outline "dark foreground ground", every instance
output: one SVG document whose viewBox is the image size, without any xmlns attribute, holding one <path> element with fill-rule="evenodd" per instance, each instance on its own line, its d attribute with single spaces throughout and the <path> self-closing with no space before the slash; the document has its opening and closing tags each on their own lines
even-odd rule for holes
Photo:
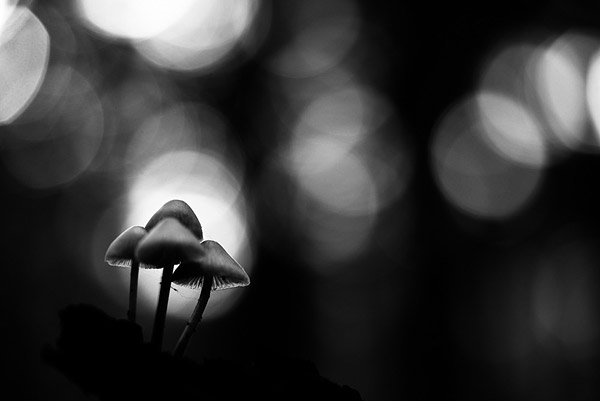
<svg viewBox="0 0 600 401">
<path fill-rule="evenodd" d="M 88 394 L 97 396 L 102 400 L 167 399 L 214 400 L 260 399 L 265 400 L 337 400 L 360 401 L 361 397 L 359 393 L 347 386 L 340 386 L 321 376 L 312 362 L 271 355 L 261 356 L 254 361 L 244 361 L 209 359 L 197 362 L 187 358 L 178 359 L 166 352 L 156 352 L 143 339 L 141 327 L 126 320 L 113 318 L 94 306 L 80 304 L 67 307 L 60 312 L 61 333 L 55 344 L 47 346 L 43 352 L 45 361 L 56 368 Z"/>
</svg>

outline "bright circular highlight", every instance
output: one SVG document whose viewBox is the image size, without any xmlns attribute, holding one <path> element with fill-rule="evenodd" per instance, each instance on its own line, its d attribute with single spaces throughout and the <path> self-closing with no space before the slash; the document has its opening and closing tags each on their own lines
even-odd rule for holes
<svg viewBox="0 0 600 401">
<path fill-rule="evenodd" d="M 16 178 L 28 187 L 36 189 L 45 189 L 67 185 L 79 178 L 91 167 L 103 140 L 105 117 L 104 110 L 92 83 L 83 75 L 69 66 L 55 65 L 47 76 L 60 81 L 49 84 L 47 90 L 60 87 L 61 91 L 56 101 L 46 105 L 48 109 L 41 114 L 16 129 L 11 140 L 15 145 L 5 153 L 5 165 Z M 21 136 L 15 134 L 19 132 L 27 132 Z"/>
<path fill-rule="evenodd" d="M 524 104 L 513 98 L 496 93 L 488 92 L 482 92 L 477 97 L 478 110 L 485 129 L 482 131 L 493 146 L 502 155 L 516 162 L 531 165 L 545 165 L 547 161 L 547 143 L 541 127 L 535 116 Z"/>
<path fill-rule="evenodd" d="M 346 261 L 366 251 L 378 216 L 385 207 L 402 196 L 407 185 L 411 170 L 408 152 L 398 147 L 399 143 L 390 142 L 391 135 L 399 136 L 400 132 L 393 132 L 389 137 L 382 127 L 391 128 L 394 115 L 387 101 L 371 89 L 352 83 L 342 88 L 338 86 L 323 88 L 309 95 L 308 100 L 299 101 L 304 107 L 298 108 L 292 136 L 280 155 L 281 167 L 294 184 L 293 216 L 297 221 L 311 249 L 309 264 L 320 273 L 332 273 Z"/>
<path fill-rule="evenodd" d="M 296 136 L 309 135 L 313 132 L 335 137 L 341 142 L 345 142 L 349 146 L 354 145 L 366 136 L 374 127 L 372 127 L 387 117 L 386 105 L 362 87 L 351 82 L 343 88 L 326 91 L 310 100 L 302 112 L 297 123 Z"/>
<path fill-rule="evenodd" d="M 17 7 L 18 0 L 0 0 L 0 37 L 2 34 L 2 32 L 8 20 Z"/>
<path fill-rule="evenodd" d="M 570 149 L 574 149 L 580 146 L 584 140 L 587 115 L 585 93 L 585 83 L 584 64 L 576 50 L 566 38 L 560 38 L 549 47 L 543 50 L 542 54 L 535 59 L 534 73 L 535 85 L 545 118 L 559 143 Z"/>
<path fill-rule="evenodd" d="M 135 47 L 142 56 L 159 67 L 182 72 L 198 72 L 212 67 L 225 59 L 245 35 L 253 22 L 259 3 L 248 0 L 204 0 L 193 2 L 177 22 L 158 34 L 145 41 L 135 43 Z"/>
<path fill-rule="evenodd" d="M 90 0 L 77 0 L 76 9 L 86 25 L 90 28 L 106 36 L 125 39 L 141 40 L 153 37 L 179 21 L 189 10 L 193 0 L 104 0 L 100 1 Z"/>
<path fill-rule="evenodd" d="M 451 108 L 435 129 L 431 150 L 432 170 L 442 193 L 453 206 L 475 217 L 491 219 L 503 219 L 514 215 L 525 207 L 534 197 L 541 183 L 543 175 L 539 166 L 516 163 L 498 154 L 484 137 L 482 123 L 476 119 L 476 100 L 469 99 Z"/>
<path fill-rule="evenodd" d="M 592 58 L 589 66 L 587 78 L 586 93 L 587 107 L 595 130 L 596 146 L 600 143 L 600 51 L 598 51 Z"/>
<path fill-rule="evenodd" d="M 315 137 L 311 138 L 304 138 L 293 145 L 291 157 L 291 167 L 296 178 L 301 187 L 316 200 L 328 208 L 346 214 L 368 214 L 374 212 L 377 207 L 377 192 L 374 183 L 364 162 L 349 150 L 345 144 L 333 138 L 327 137 Z"/>
<path fill-rule="evenodd" d="M 48 32 L 36 16 L 24 6 L 13 9 L 7 8 L 6 2 L 1 4 L 5 4 L 0 11 L 0 124 L 11 123 L 22 113 L 31 102 L 37 93 L 45 76 L 48 64 L 50 44 L 50 38 Z"/>
</svg>

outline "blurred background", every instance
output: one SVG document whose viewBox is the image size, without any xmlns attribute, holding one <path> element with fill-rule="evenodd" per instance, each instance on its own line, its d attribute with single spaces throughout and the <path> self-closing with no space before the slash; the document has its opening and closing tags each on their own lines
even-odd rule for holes
<svg viewBox="0 0 600 401">
<path fill-rule="evenodd" d="M 2 364 L 20 399 L 89 399 L 81 390 L 40 359 L 43 345 L 53 344 L 59 333 L 58 312 L 69 304 L 90 303 L 121 319 L 126 316 L 129 271 L 108 266 L 103 260 L 106 247 L 126 227 L 143 224 L 169 199 L 183 199 L 194 209 L 205 229 L 205 238 L 219 241 L 250 273 L 251 287 L 214 293 L 199 331 L 188 348 L 188 356 L 251 360 L 263 352 L 313 361 L 323 376 L 358 390 L 365 400 L 426 399 L 597 400 L 600 362 L 600 193 L 597 189 L 600 157 L 600 9 L 577 1 L 452 2 L 436 5 L 420 1 L 117 0 L 28 1 L 0 0 L 0 175 L 2 222 Z M 171 351 L 195 303 L 197 292 L 175 286 L 171 292 L 164 347 Z M 141 271 L 138 319 L 149 339 L 161 272 Z"/>
</svg>

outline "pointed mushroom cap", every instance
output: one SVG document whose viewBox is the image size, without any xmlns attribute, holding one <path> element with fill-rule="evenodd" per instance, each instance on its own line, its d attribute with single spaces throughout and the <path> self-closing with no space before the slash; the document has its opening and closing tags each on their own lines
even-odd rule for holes
<svg viewBox="0 0 600 401">
<path fill-rule="evenodd" d="M 245 271 L 224 249 L 217 241 L 205 240 L 200 245 L 203 252 L 196 257 L 181 264 L 174 272 L 172 278 L 172 282 L 181 285 L 194 288 L 198 288 L 202 286 L 203 278 L 205 274 L 211 274 L 213 277 L 212 291 L 220 290 L 237 287 L 241 287 L 249 285 L 250 281 L 249 277 Z"/>
<path fill-rule="evenodd" d="M 203 233 L 201 225 L 197 217 L 191 208 L 186 202 L 179 200 L 171 200 L 163 205 L 149 220 L 145 227 L 147 231 L 151 231 L 159 222 L 168 217 L 177 219 L 178 221 L 195 235 L 197 239 L 202 240 L 203 238 Z"/>
<path fill-rule="evenodd" d="M 141 240 L 136 249 L 135 254 L 139 261 L 155 267 L 162 267 L 166 265 L 174 265 L 195 257 L 201 253 L 200 242 L 193 233 L 176 219 L 171 217 L 168 217 L 163 219 Z"/>
<path fill-rule="evenodd" d="M 142 226 L 132 226 L 121 233 L 108 247 L 105 256 L 105 260 L 110 266 L 131 267 L 135 255 L 135 249 L 139 242 L 146 236 L 147 232 Z"/>
</svg>

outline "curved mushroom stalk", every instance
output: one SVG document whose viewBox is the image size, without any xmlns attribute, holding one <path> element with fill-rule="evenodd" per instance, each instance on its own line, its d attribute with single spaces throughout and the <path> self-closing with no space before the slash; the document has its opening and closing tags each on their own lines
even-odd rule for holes
<svg viewBox="0 0 600 401">
<path fill-rule="evenodd" d="M 128 320 L 135 323 L 136 318 L 137 293 L 139 270 L 140 264 L 135 255 L 135 249 L 139 242 L 148 233 L 143 227 L 137 226 L 133 226 L 122 232 L 109 246 L 105 255 L 105 261 L 112 266 L 131 267 L 130 277 L 129 306 L 127 314 Z"/>
<path fill-rule="evenodd" d="M 244 270 L 222 247 L 218 242 L 207 240 L 200 243 L 201 254 L 197 257 L 181 264 L 173 275 L 173 282 L 182 285 L 194 288 L 201 287 L 201 291 L 197 304 L 176 345 L 173 356 L 179 357 L 183 356 L 186 348 L 200 321 L 209 299 L 211 291 L 221 290 L 230 288 L 246 286 L 250 284 L 250 279 Z"/>
<path fill-rule="evenodd" d="M 176 219 L 171 217 L 167 217 L 159 222 L 150 230 L 145 238 L 141 241 L 136 249 L 136 256 L 142 262 L 154 266 L 162 267 L 163 271 L 151 340 L 151 345 L 158 350 L 161 349 L 172 277 L 174 265 L 194 257 L 200 252 L 200 242 L 196 236 Z"/>
<path fill-rule="evenodd" d="M 209 300 L 213 281 L 213 277 L 210 275 L 205 275 L 203 279 L 203 283 L 200 295 L 197 303 L 191 316 L 177 342 L 174 352 L 174 357 L 182 357 L 189 342 L 202 318 L 205 309 Z"/>
</svg>

